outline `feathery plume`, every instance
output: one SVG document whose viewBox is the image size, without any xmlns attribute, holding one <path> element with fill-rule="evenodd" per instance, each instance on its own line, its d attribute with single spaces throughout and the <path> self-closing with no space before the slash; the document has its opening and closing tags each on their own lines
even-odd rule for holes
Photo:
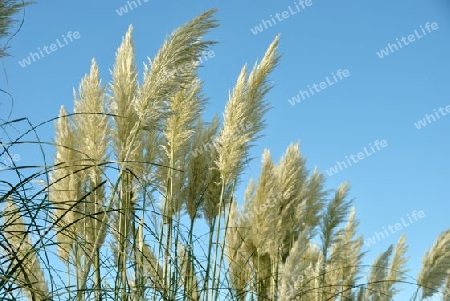
<svg viewBox="0 0 450 301">
<path fill-rule="evenodd" d="M 133 106 L 136 102 L 138 90 L 137 73 L 135 63 L 135 58 L 134 47 L 132 37 L 133 27 L 130 26 L 117 51 L 114 67 L 112 71 L 112 82 L 110 86 L 111 93 L 109 105 L 111 113 L 115 115 L 111 133 L 113 149 L 119 165 L 119 178 L 117 179 L 119 186 L 118 194 L 113 196 L 116 201 L 114 206 L 118 213 L 114 215 L 113 227 L 114 229 L 113 236 L 116 242 L 117 251 L 116 254 L 118 273 L 121 277 L 122 287 L 116 289 L 125 292 L 124 286 L 127 281 L 126 266 L 129 243 L 129 238 L 134 231 L 134 219 L 137 196 L 135 182 L 135 176 L 140 177 L 143 172 L 142 164 L 137 164 L 138 161 L 142 161 L 143 147 L 142 143 L 143 137 L 142 132 L 139 128 L 137 113 Z"/>
<path fill-rule="evenodd" d="M 114 67 L 112 73 L 112 82 L 110 86 L 112 94 L 109 101 L 109 107 L 114 117 L 114 121 L 111 134 L 112 138 L 114 152 L 119 163 L 124 169 L 132 167 L 135 174 L 139 174 L 141 164 L 133 164 L 129 161 L 138 161 L 141 157 L 142 150 L 141 139 L 142 132 L 137 129 L 138 118 L 133 106 L 136 101 L 138 91 L 137 72 L 135 64 L 135 54 L 133 41 L 132 39 L 133 27 L 130 26 L 123 39 L 116 53 L 116 57 Z"/>
<path fill-rule="evenodd" d="M 325 203 L 324 198 L 326 194 L 324 190 L 325 177 L 315 168 L 310 176 L 307 181 L 305 196 L 305 200 L 303 201 L 302 206 L 298 208 L 298 212 L 299 220 L 311 229 L 315 229 L 319 224 L 322 217 L 321 211 L 323 208 Z M 312 230 L 311 235 L 315 234 L 315 230 Z"/>
<path fill-rule="evenodd" d="M 281 279 L 279 287 L 279 300 L 282 301 L 295 300 L 301 295 L 305 294 L 305 290 L 304 283 L 307 282 L 305 278 L 305 272 L 310 262 L 305 260 L 308 250 L 310 242 L 309 239 L 309 229 L 306 228 L 301 231 L 299 236 L 289 253 L 285 263 L 282 268 Z M 313 277 L 310 273 L 308 276 Z"/>
<path fill-rule="evenodd" d="M 103 175 L 105 168 L 102 164 L 107 160 L 108 138 L 109 131 L 108 122 L 108 117 L 104 113 L 104 95 L 99 76 L 99 71 L 95 60 L 92 60 L 90 74 L 85 76 L 80 85 L 78 96 L 74 95 L 75 100 L 74 117 L 75 131 L 80 157 L 80 164 L 90 167 L 82 172 L 83 180 L 85 184 L 86 191 L 89 195 L 85 202 L 83 211 L 85 216 L 87 244 L 85 248 L 90 249 L 96 243 L 97 248 L 102 245 L 106 235 L 106 227 L 101 225 L 106 222 L 107 215 L 104 213 L 105 189 L 102 183 Z"/>
<path fill-rule="evenodd" d="M 200 15 L 174 31 L 169 38 L 167 38 L 154 58 L 150 63 L 150 68 L 145 65 L 144 79 L 138 97 L 134 106 L 142 126 L 147 129 L 154 129 L 158 127 L 164 119 L 165 114 L 163 110 L 164 104 L 168 99 L 179 91 L 183 87 L 188 85 L 191 81 L 192 70 L 189 68 L 180 70 L 179 67 L 189 65 L 197 61 L 201 55 L 210 45 L 215 43 L 211 41 L 201 41 L 202 37 L 211 29 L 217 27 L 217 22 L 212 17 L 216 10 L 210 10 Z M 167 73 L 174 76 L 167 77 Z"/>
<path fill-rule="evenodd" d="M 391 244 L 388 249 L 377 257 L 374 261 L 369 276 L 367 289 L 365 295 L 365 300 L 373 300 L 369 298 L 377 300 L 381 300 L 388 294 L 384 289 L 384 282 L 387 278 L 389 262 L 389 259 L 392 254 L 393 248 Z"/>
<path fill-rule="evenodd" d="M 345 201 L 349 190 L 349 183 L 344 183 L 346 184 L 341 184 L 335 193 L 333 200 L 329 203 L 323 216 L 322 221 L 320 225 L 320 235 L 322 243 L 322 251 L 324 255 L 326 255 L 328 250 L 336 237 L 336 229 L 344 220 L 350 208 L 350 201 Z M 327 259 L 325 256 L 325 260 Z"/>
<path fill-rule="evenodd" d="M 365 253 L 361 252 L 363 244 L 363 237 L 359 237 L 349 242 L 348 255 L 348 261 L 341 261 L 344 266 L 342 270 L 342 278 L 343 276 L 342 285 L 342 296 L 350 298 L 352 294 L 351 287 L 352 289 L 360 278 L 358 275 L 361 269 L 362 259 Z"/>
<path fill-rule="evenodd" d="M 248 275 L 249 271 L 248 270 L 249 255 L 244 249 L 244 242 L 247 238 L 247 231 L 245 224 L 238 211 L 236 202 L 232 202 L 230 212 L 230 221 L 228 226 L 226 239 L 227 241 L 225 250 L 229 264 L 229 272 L 230 280 L 236 296 L 237 300 L 244 301 L 246 297 L 246 284 L 249 278 Z"/>
<path fill-rule="evenodd" d="M 247 66 L 243 67 L 238 77 L 237 82 L 230 96 L 225 109 L 223 127 L 217 138 L 217 148 L 219 155 L 217 162 L 217 166 L 220 172 L 221 178 L 224 183 L 228 183 L 233 179 L 237 179 L 248 161 L 247 157 L 250 146 L 250 142 L 257 138 L 258 133 L 265 127 L 263 117 L 268 108 L 268 104 L 264 99 L 265 95 L 269 92 L 272 87 L 268 82 L 267 77 L 277 64 L 279 57 L 277 53 L 279 37 L 278 35 L 269 47 L 260 63 L 255 65 L 247 80 Z M 250 125 L 244 127 L 240 126 L 241 124 Z"/>
<path fill-rule="evenodd" d="M 180 276 L 184 287 L 185 293 L 187 296 L 189 301 L 196 301 L 200 299 L 200 296 L 198 286 L 198 282 L 195 271 L 191 254 L 182 244 L 178 243 L 178 247 L 180 260 L 181 270 Z"/>
<path fill-rule="evenodd" d="M 273 240 L 271 233 L 279 234 L 273 229 L 274 222 L 276 224 L 275 215 L 270 214 L 276 210 L 262 210 L 261 208 L 266 201 L 273 202 L 276 194 L 277 184 L 275 176 L 274 178 L 275 170 L 275 165 L 271 157 L 269 150 L 265 149 L 262 158 L 262 168 L 261 173 L 256 190 L 255 197 L 249 208 L 249 223 L 254 226 L 251 229 L 251 238 L 256 247 L 259 255 L 268 254 L 271 249 L 277 248 L 273 245 L 277 242 Z"/>
<path fill-rule="evenodd" d="M 162 152 L 161 164 L 159 170 L 158 177 L 161 184 L 161 189 L 167 197 L 164 199 L 166 211 L 163 216 L 170 216 L 180 211 L 185 199 L 185 189 L 187 178 L 185 172 L 189 150 L 190 139 L 194 132 L 195 121 L 199 118 L 205 101 L 201 93 L 202 86 L 201 82 L 193 77 L 189 88 L 183 89 L 170 98 L 168 103 L 169 111 L 169 115 L 166 121 L 161 148 Z"/>
<path fill-rule="evenodd" d="M 245 230 L 245 236 L 246 238 L 243 245 L 244 249 L 247 254 L 256 254 L 256 247 L 255 243 L 252 238 L 251 233 L 253 226 L 251 226 L 251 222 L 250 213 L 253 209 L 256 192 L 256 185 L 253 179 L 251 178 L 247 187 L 244 194 L 244 202 L 243 211 L 241 215 L 242 221 L 241 219 L 242 224 L 240 229 Z"/>
<path fill-rule="evenodd" d="M 202 202 L 201 211 L 209 226 L 212 227 L 214 222 L 214 219 L 218 216 L 221 202 L 222 201 L 222 210 L 224 210 L 224 207 L 229 204 L 230 199 L 231 201 L 232 189 L 232 185 L 226 185 L 223 190 L 224 190 L 224 194 L 222 200 L 221 200 L 220 196 L 222 191 L 222 184 L 220 178 L 220 171 L 215 167 L 215 163 L 218 157 L 218 153 L 215 148 L 209 152 L 210 158 L 208 161 L 213 163 L 209 167 L 205 183 L 207 186 L 206 190 L 204 194 L 204 201 Z"/>
<path fill-rule="evenodd" d="M 149 245 L 144 242 L 142 244 L 142 248 L 143 264 L 144 274 L 148 276 L 149 287 L 157 290 L 161 292 L 164 291 L 163 286 L 164 279 L 163 276 L 163 270 Z"/>
<path fill-rule="evenodd" d="M 80 215 L 81 209 L 81 205 L 79 201 L 81 194 L 80 168 L 75 165 L 80 155 L 76 150 L 76 142 L 73 125 L 70 122 L 65 109 L 61 106 L 58 119 L 56 123 L 56 137 L 55 141 L 56 149 L 55 168 L 50 175 L 49 198 L 55 209 L 55 214 L 54 218 L 56 222 L 55 226 L 57 231 L 56 235 L 56 239 L 58 243 L 58 254 L 60 258 L 67 262 L 70 254 L 71 244 L 75 241 L 77 233 L 81 233 Z"/>
<path fill-rule="evenodd" d="M 4 223 L 2 232 L 7 241 L 7 245 L 12 248 L 8 252 L 9 256 L 13 262 L 12 266 L 17 266 L 13 281 L 17 281 L 16 284 L 24 290 L 29 299 L 40 301 L 47 300 L 49 295 L 47 284 L 45 280 L 44 275 L 39 262 L 37 251 L 32 248 L 32 243 L 30 235 L 30 231 L 26 229 L 26 223 L 21 215 L 19 209 L 11 198 L 8 198 L 3 211 L 3 218 Z"/>
<path fill-rule="evenodd" d="M 408 247 L 406 243 L 406 236 L 402 235 L 398 241 L 396 246 L 392 260 L 390 265 L 389 270 L 383 291 L 387 293 L 387 296 L 384 297 L 385 300 L 392 300 L 395 294 L 399 292 L 394 285 L 398 282 L 405 281 L 406 277 L 407 270 L 405 266 L 407 262 L 408 258 L 405 254 L 406 254 Z"/>
<path fill-rule="evenodd" d="M 213 179 L 214 170 L 213 169 L 216 150 L 214 145 L 211 145 L 218 129 L 219 121 L 217 115 L 215 117 L 210 125 L 205 127 L 202 118 L 198 119 L 195 132 L 192 138 L 191 147 L 191 152 L 189 153 L 187 167 L 187 177 L 188 181 L 186 189 L 186 210 L 191 219 L 197 218 L 201 217 L 202 208 L 209 207 L 204 211 L 213 213 L 214 212 L 218 212 L 215 204 L 217 200 L 213 203 L 205 203 L 205 190 L 210 186 L 214 185 L 220 179 Z M 212 216 L 208 215 L 208 221 L 212 222 Z M 214 201 L 211 197 L 209 201 Z"/>
<path fill-rule="evenodd" d="M 443 301 L 450 301 L 450 268 L 447 272 L 448 274 L 446 278 L 446 280 L 444 286 L 443 297 Z"/>
<path fill-rule="evenodd" d="M 349 215 L 345 228 L 338 231 L 332 247 L 332 251 L 330 257 L 329 270 L 332 270 L 332 273 L 328 272 L 327 276 L 334 273 L 334 277 L 337 277 L 336 286 L 339 290 L 339 294 L 342 299 L 350 298 L 352 294 L 351 288 L 354 286 L 359 277 L 357 276 L 360 269 L 360 265 L 364 254 L 361 250 L 363 244 L 363 240 L 362 236 L 356 237 L 356 232 L 359 222 L 356 218 L 355 208 L 352 208 Z M 325 283 L 333 283 L 331 278 L 327 278 Z"/>
<path fill-rule="evenodd" d="M 422 267 L 418 277 L 418 283 L 422 288 L 422 299 L 429 297 L 436 293 L 443 284 L 447 277 L 449 277 L 450 263 L 450 229 L 441 233 L 438 237 L 435 243 L 430 250 L 426 252 L 422 260 Z"/>
<path fill-rule="evenodd" d="M 334 293 L 331 289 L 327 291 L 330 284 L 326 281 L 331 281 L 331 283 L 335 283 L 337 278 L 332 261 L 329 257 L 330 248 L 334 242 L 335 243 L 338 238 L 337 233 L 337 228 L 344 220 L 349 210 L 351 201 L 345 201 L 349 190 L 348 182 L 340 185 L 336 192 L 334 197 L 328 204 L 323 215 L 319 226 L 320 230 L 320 236 L 322 251 L 323 263 L 320 280 L 319 290 L 323 295 L 323 299 L 327 298 L 325 295 Z"/>
<path fill-rule="evenodd" d="M 83 220 L 81 221 L 84 225 L 82 247 L 87 257 L 93 256 L 93 260 L 95 269 L 95 276 L 96 298 L 99 298 L 99 293 L 101 282 L 100 267 L 99 265 L 100 249 L 106 237 L 107 223 L 109 216 L 105 211 L 104 205 L 106 196 L 103 178 L 105 167 L 103 164 L 107 159 L 109 131 L 108 117 L 105 113 L 105 97 L 99 76 L 99 70 L 96 62 L 92 59 L 90 73 L 84 77 L 80 85 L 78 95 L 74 92 L 74 97 L 75 101 L 74 110 L 76 114 L 74 117 L 75 137 L 78 142 L 78 147 L 80 159 L 80 164 L 86 168 L 79 175 L 86 197 L 83 203 L 82 208 Z"/>
<path fill-rule="evenodd" d="M 305 166 L 305 160 L 301 157 L 300 150 L 300 143 L 288 145 L 289 146 L 277 165 L 275 173 L 278 183 L 279 191 L 275 201 L 278 205 L 275 211 L 277 215 L 276 219 L 277 227 L 275 234 L 274 240 L 277 240 L 276 245 L 281 247 L 282 258 L 285 258 L 292 246 L 292 244 L 299 232 L 306 226 L 302 224 L 300 213 L 303 213 L 301 206 L 305 198 L 305 190 L 307 174 Z"/>
</svg>

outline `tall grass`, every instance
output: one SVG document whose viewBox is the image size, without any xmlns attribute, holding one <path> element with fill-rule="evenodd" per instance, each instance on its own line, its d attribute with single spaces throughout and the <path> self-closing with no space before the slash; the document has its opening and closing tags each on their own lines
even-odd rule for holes
<svg viewBox="0 0 450 301">
<path fill-rule="evenodd" d="M 1 300 L 275 300 L 392 300 L 398 292 L 397 285 L 406 282 L 406 240 L 403 236 L 395 247 L 391 246 L 375 260 L 366 278 L 362 277 L 367 270 L 362 264 L 364 239 L 356 234 L 359 222 L 348 198 L 349 183 L 342 184 L 334 192 L 325 190 L 324 176 L 316 169 L 308 171 L 298 143 L 290 145 L 277 164 L 267 149 L 262 155 L 262 170 L 258 180 L 250 180 L 241 206 L 234 193 L 249 159 L 249 149 L 265 128 L 264 116 L 268 109 L 267 95 L 272 88 L 267 79 L 280 60 L 278 52 L 279 36 L 275 37 L 260 60 L 250 70 L 243 66 L 224 110 L 222 124 L 216 116 L 209 124 L 202 119 L 206 101 L 197 72 L 199 58 L 214 42 L 204 38 L 209 30 L 217 26 L 213 10 L 204 13 L 178 28 L 166 39 L 158 52 L 145 68 L 142 82 L 138 81 L 131 25 L 118 48 L 109 84 L 103 85 L 95 59 L 74 96 L 73 114 L 61 107 L 58 118 L 36 126 L 23 119 L 2 124 L 2 130 L 13 124 L 29 124 L 25 133 L 1 142 L 1 156 L 11 157 L 13 150 L 25 145 L 36 146 L 44 162 L 42 166 L 21 165 L 11 160 L 11 166 L 1 170 L 1 232 L 0 292 Z M 423 300 L 439 293 L 448 300 L 450 237 L 446 230 L 426 255 L 417 281 L 409 283 L 418 287 L 414 298 Z M 37 132 L 40 126 L 55 121 L 55 140 L 51 143 L 40 141 Z M 55 149 L 53 164 L 47 163 L 46 149 L 49 145 Z M 199 153 L 198 149 L 206 145 L 209 150 Z M 36 189 L 37 179 L 46 184 Z"/>
</svg>

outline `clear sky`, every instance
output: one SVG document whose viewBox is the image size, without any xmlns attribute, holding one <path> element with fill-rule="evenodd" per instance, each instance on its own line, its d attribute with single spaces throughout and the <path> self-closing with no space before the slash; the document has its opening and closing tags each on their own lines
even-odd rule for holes
<svg viewBox="0 0 450 301">
<path fill-rule="evenodd" d="M 173 1 L 135 0 L 136 7 L 129 1 L 66 1 L 46 0 L 27 7 L 23 27 L 10 43 L 12 56 L 2 60 L 0 87 L 14 96 L 11 119 L 27 117 L 35 124 L 57 116 L 60 104 L 73 111 L 72 88 L 77 88 L 83 75 L 89 71 L 91 59 L 96 57 L 104 83 L 108 82 L 116 50 L 129 25 L 133 24 L 138 67 L 140 71 L 147 56 L 152 57 L 168 33 L 207 9 L 218 8 L 217 16 L 221 25 L 207 36 L 219 42 L 213 49 L 215 56 L 204 62 L 200 75 L 205 81 L 205 92 L 210 102 L 206 114 L 207 119 L 215 112 L 222 112 L 240 69 L 244 63 L 254 64 L 277 34 L 281 33 L 280 49 L 282 60 L 271 77 L 276 85 L 268 96 L 272 108 L 266 116 L 268 126 L 252 151 L 253 160 L 243 178 L 245 186 L 248 178 L 259 176 L 261 152 L 269 147 L 276 162 L 291 142 L 301 141 L 301 150 L 311 169 L 316 166 L 327 177 L 327 188 L 334 189 L 342 182 L 350 181 L 352 198 L 361 224 L 359 229 L 366 239 L 400 222 L 401 229 L 388 232 L 389 236 L 365 247 L 367 265 L 405 232 L 409 246 L 411 276 L 416 277 L 423 254 L 432 244 L 439 233 L 450 226 L 450 164 L 449 155 L 450 106 L 450 4 L 444 0 L 314 1 L 300 3 L 292 0 L 266 1 Z M 36 152 L 17 149 L 22 164 L 42 164 Z M 7 119 L 11 108 L 10 98 L 1 94 L 0 118 Z M 55 135 L 50 124 L 39 129 L 40 138 L 49 142 Z M 49 53 L 33 62 L 29 52 L 43 51 L 45 45 Z M 422 218 L 412 218 L 413 211 L 423 211 Z M 237 195 L 242 200 L 242 186 Z M 50 48 L 58 38 L 60 44 Z M 413 291 L 416 287 L 408 287 L 407 291 Z M 72 42 L 67 36 L 72 31 Z"/>
</svg>

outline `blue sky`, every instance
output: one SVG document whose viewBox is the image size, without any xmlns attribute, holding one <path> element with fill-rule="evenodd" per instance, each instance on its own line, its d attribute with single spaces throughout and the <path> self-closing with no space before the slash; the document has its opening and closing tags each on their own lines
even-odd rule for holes
<svg viewBox="0 0 450 301">
<path fill-rule="evenodd" d="M 304 8 L 296 1 L 203 1 L 189 2 L 136 1 L 138 7 L 119 16 L 117 10 L 128 5 L 127 1 L 66 1 L 46 0 L 27 7 L 24 25 L 10 43 L 12 56 L 2 60 L 1 88 L 12 94 L 15 100 L 11 118 L 27 117 L 35 124 L 57 116 L 61 104 L 71 111 L 73 107 L 72 88 L 77 88 L 82 77 L 89 69 L 91 58 L 97 59 L 104 84 L 108 82 L 116 50 L 129 25 L 133 23 L 137 62 L 141 72 L 146 56 L 153 57 L 167 33 L 205 10 L 217 7 L 220 26 L 207 36 L 219 42 L 213 47 L 214 56 L 205 62 L 200 74 L 205 81 L 205 93 L 209 98 L 206 118 L 223 111 L 228 95 L 243 64 L 253 65 L 276 35 L 281 33 L 280 50 L 283 58 L 271 78 L 276 85 L 268 96 L 272 108 L 266 116 L 268 126 L 252 151 L 253 160 L 243 178 L 245 185 L 249 177 L 257 177 L 260 169 L 260 158 L 264 148 L 269 148 L 276 161 L 291 142 L 301 141 L 301 150 L 309 168 L 317 167 L 327 178 L 327 188 L 334 189 L 342 182 L 351 181 L 351 193 L 361 225 L 359 231 L 367 238 L 404 219 L 415 210 L 424 212 L 424 217 L 366 248 L 368 252 L 365 258 L 367 265 L 405 232 L 409 246 L 411 276 L 416 277 L 423 253 L 430 247 L 439 233 L 450 226 L 448 215 L 450 207 L 449 196 L 450 162 L 447 158 L 450 151 L 450 117 L 438 112 L 440 119 L 426 121 L 426 115 L 450 105 L 450 44 L 448 40 L 450 29 L 450 3 L 440 0 L 323 1 L 313 0 Z M 376 140 L 386 140 L 387 146 L 330 176 L 326 171 L 345 159 L 373 146 Z M 332 78 L 340 70 L 348 70 L 348 76 L 294 105 L 287 101 L 311 86 Z M 56 38 L 65 45 L 24 67 L 18 63 L 40 48 L 56 43 Z M 382 58 L 376 53 L 412 34 L 415 40 Z M 289 16 L 256 34 L 254 27 L 286 10 Z M 37 164 L 35 150 L 18 149 L 22 164 Z M 6 119 L 11 108 L 10 98 L 1 95 L 0 118 Z M 48 142 L 54 137 L 52 123 L 39 129 L 39 136 Z M 66 37 L 69 31 L 79 33 L 79 38 L 64 44 L 62 34 Z M 438 29 L 422 32 L 427 22 L 437 23 Z M 420 120 L 427 124 L 419 129 L 413 124 Z M 238 196 L 242 199 L 243 187 L 239 187 Z M 294 14 L 288 8 L 296 10 L 296 5 L 301 9 Z"/>
</svg>

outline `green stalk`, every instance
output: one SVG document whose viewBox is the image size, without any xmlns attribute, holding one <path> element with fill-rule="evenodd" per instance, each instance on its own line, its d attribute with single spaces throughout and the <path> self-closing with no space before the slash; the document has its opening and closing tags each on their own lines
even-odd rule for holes
<svg viewBox="0 0 450 301">
<path fill-rule="evenodd" d="M 102 300 L 101 289 L 101 283 L 100 262 L 100 248 L 99 248 L 96 243 L 94 246 L 95 250 L 94 265 L 94 273 L 95 273 L 94 277 L 95 299 L 96 300 L 100 301 Z M 96 192 L 93 194 L 94 200 L 94 214 L 95 214 L 94 218 L 93 225 L 97 225 L 98 223 L 96 219 L 97 219 L 97 215 L 99 211 L 98 201 Z M 95 188 L 91 187 L 91 191 Z M 96 227 L 94 227 L 93 231 L 95 231 Z M 87 258 L 87 253 L 86 256 Z"/>
<path fill-rule="evenodd" d="M 131 193 L 128 193 L 127 189 L 131 184 L 130 175 L 127 173 L 125 174 L 126 180 L 124 183 L 125 187 L 125 201 L 124 212 L 122 213 L 123 219 L 123 231 L 121 249 L 122 247 L 122 266 L 121 271 L 122 273 L 121 278 L 122 276 L 121 282 L 122 298 L 124 298 L 127 294 L 126 290 L 127 286 L 127 276 L 126 271 L 127 257 L 127 235 L 129 231 L 128 227 L 129 223 L 129 213 L 131 209 Z M 122 186 L 122 191 L 124 190 Z"/>
<path fill-rule="evenodd" d="M 74 249 L 75 259 L 74 257 L 76 272 L 77 292 L 77 300 L 79 301 L 83 301 L 83 291 L 81 285 L 82 281 L 81 279 L 82 269 L 81 271 L 79 256 L 80 256 L 79 251 L 79 238 L 77 237 L 74 244 Z"/>
<path fill-rule="evenodd" d="M 224 251 L 223 251 L 225 248 L 226 236 L 229 223 L 229 217 L 231 209 L 231 202 L 234 200 L 232 199 L 230 203 L 230 205 L 228 209 L 228 213 L 226 218 L 226 222 L 224 236 L 223 241 L 222 250 L 219 263 L 218 280 L 220 280 L 221 268 L 223 260 L 224 255 Z M 233 183 L 232 191 L 232 195 L 233 195 L 236 183 L 236 179 Z M 220 294 L 217 294 L 215 300 L 217 301 L 218 295 Z M 220 229 L 220 226 L 219 227 Z"/>
<path fill-rule="evenodd" d="M 172 168 L 169 168 L 167 176 L 166 187 L 167 194 L 164 209 L 163 220 L 166 219 L 167 231 L 164 254 L 164 264 L 163 269 L 164 287 L 165 291 L 169 287 L 168 295 L 169 301 L 172 296 L 172 283 L 171 278 L 172 274 L 171 263 L 172 233 L 173 220 L 172 219 L 172 211 L 171 207 L 173 202 L 173 182 L 172 175 L 173 171 Z M 174 151 L 172 147 L 169 160 L 169 166 L 172 167 L 174 166 Z M 169 206 L 166 205 L 169 204 Z"/>
<path fill-rule="evenodd" d="M 216 240 L 216 244 L 214 257 L 213 270 L 213 275 L 211 291 L 211 300 L 213 300 L 215 287 L 216 264 L 219 246 L 220 229 L 221 219 L 221 215 L 222 211 L 223 201 L 225 186 L 225 180 L 222 180 L 222 185 L 221 189 L 219 206 L 218 219 L 217 223 L 218 223 L 217 229 Z"/>
<path fill-rule="evenodd" d="M 172 286 L 173 284 L 171 280 L 172 272 L 172 256 L 171 252 L 172 244 L 172 229 L 173 223 L 172 218 L 170 215 L 167 226 L 168 230 L 166 244 L 166 251 L 165 249 L 166 258 L 168 258 L 167 274 L 165 279 L 167 279 L 168 283 L 167 282 L 168 292 L 168 296 L 169 300 L 172 300 Z"/>
<path fill-rule="evenodd" d="M 118 272 L 116 276 L 115 285 L 115 300 L 119 300 L 119 291 L 122 298 L 126 295 L 126 286 L 127 282 L 126 267 L 127 256 L 126 253 L 127 231 L 128 220 L 127 216 L 130 205 L 129 195 L 126 190 L 129 184 L 129 175 L 125 173 L 121 178 L 120 198 L 118 206 L 119 217 L 118 238 Z"/>
<path fill-rule="evenodd" d="M 274 275 L 271 282 L 272 284 L 272 300 L 276 301 L 277 299 L 276 290 L 278 286 L 278 264 L 279 248 L 278 250 L 276 260 L 273 260 L 272 263 L 272 271 L 274 271 Z"/>
<path fill-rule="evenodd" d="M 190 221 L 190 226 L 188 236 L 188 244 L 189 248 L 188 253 L 188 258 L 191 259 L 193 251 L 192 242 L 193 244 L 193 230 L 195 222 L 195 214 Z M 183 301 L 187 300 L 186 299 L 186 295 L 183 296 Z"/>
<path fill-rule="evenodd" d="M 66 263 L 67 272 L 66 277 L 67 277 L 66 280 L 68 285 L 66 286 L 70 289 L 68 289 L 68 294 L 69 300 L 72 299 L 71 296 L 70 284 L 71 280 L 70 275 L 70 260 L 68 256 L 69 261 L 68 259 Z M 71 254 L 67 255 L 70 256 L 70 255 Z"/>
<path fill-rule="evenodd" d="M 209 281 L 210 265 L 212 244 L 213 240 L 214 226 L 216 222 L 216 217 L 214 217 L 212 224 L 209 228 L 209 237 L 208 246 L 207 265 L 205 273 L 204 281 L 202 291 L 201 289 L 201 294 L 206 297 L 208 296 L 209 292 L 206 292 L 206 294 L 203 294 L 203 292 L 208 289 L 207 288 Z M 192 237 L 194 224 L 195 220 L 194 216 L 191 221 L 190 235 L 189 239 L 191 247 L 192 245 Z M 205 188 L 205 189 L 202 194 L 202 196 L 203 196 L 208 187 L 208 185 L 212 183 L 210 182 Z"/>
<path fill-rule="evenodd" d="M 209 296 L 208 285 L 209 281 L 209 277 L 211 261 L 211 252 L 213 240 L 214 227 L 216 220 L 217 216 L 216 218 L 215 216 L 212 225 L 210 226 L 209 233 L 208 252 L 207 259 L 207 266 L 205 274 L 205 278 L 204 282 L 203 291 L 207 290 L 206 291 L 205 295 L 204 293 L 205 298 L 207 298 Z M 203 299 L 206 300 L 208 300 L 207 299 Z"/>
<path fill-rule="evenodd" d="M 96 252 L 94 264 L 95 276 L 95 299 L 101 301 L 102 301 L 102 297 L 101 290 L 102 290 L 101 283 L 100 263 L 100 248 L 96 247 Z"/>
<path fill-rule="evenodd" d="M 145 190 L 144 188 L 142 194 L 143 198 L 142 215 L 139 221 L 139 230 L 137 233 L 140 244 L 137 247 L 137 251 L 135 248 L 135 260 L 136 264 L 135 266 L 136 284 L 136 288 L 138 293 L 136 300 L 144 300 L 145 289 L 145 285 L 143 269 L 143 260 L 144 262 L 143 249 L 144 240 L 143 236 L 145 215 L 146 201 L 146 197 Z"/>
<path fill-rule="evenodd" d="M 179 226 L 181 222 L 181 212 L 179 211 L 177 212 L 176 225 L 176 232 L 174 244 L 174 266 L 177 267 L 178 265 L 178 257 L 179 259 L 178 252 L 178 245 L 180 230 Z M 176 285 L 181 277 L 181 275 L 178 275 L 177 271 L 175 269 L 174 273 L 173 280 L 174 285 Z M 177 291 L 175 287 L 174 293 L 175 292 Z M 185 295 L 185 294 L 186 293 L 182 294 Z"/>
<path fill-rule="evenodd" d="M 158 262 L 160 257 L 163 245 L 164 229 L 164 215 L 162 218 L 161 231 L 158 240 Z M 165 273 L 166 259 L 166 257 L 164 257 L 163 266 L 163 276 L 164 280 L 163 285 L 163 296 L 166 296 L 166 282 L 164 277 Z M 164 209 L 163 207 L 163 212 L 167 211 L 166 210 L 167 203 L 165 201 Z M 156 301 L 156 292 L 153 296 L 153 301 Z"/>
</svg>

